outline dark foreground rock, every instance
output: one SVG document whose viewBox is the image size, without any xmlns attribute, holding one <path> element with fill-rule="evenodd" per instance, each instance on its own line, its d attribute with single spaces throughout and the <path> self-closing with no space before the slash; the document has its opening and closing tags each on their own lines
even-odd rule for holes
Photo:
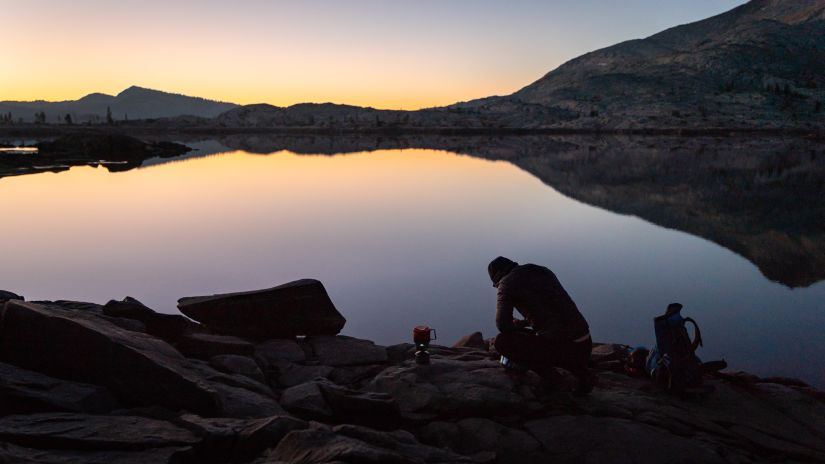
<svg viewBox="0 0 825 464">
<path fill-rule="evenodd" d="M 334 335 L 340 332 L 346 321 L 334 306 L 321 282 L 310 279 L 303 279 L 266 290 L 195 297 L 187 297 L 179 300 L 178 307 L 183 314 L 206 325 L 214 332 L 258 339 L 293 337 L 299 335 Z"/>
<path fill-rule="evenodd" d="M 135 416 L 108 416 L 67 413 L 44 413 L 27 415 L 15 415 L 0 417 L 0 439 L 18 445 L 46 449 L 107 450 L 133 450 L 162 447 L 191 445 L 201 441 L 194 433 L 165 421 Z"/>
<path fill-rule="evenodd" d="M 600 381 L 589 397 L 573 396 L 574 378 L 560 370 L 556 386 L 548 387 L 534 373 L 507 373 L 480 333 L 471 334 L 455 347 L 432 346 L 430 365 L 415 364 L 410 343 L 383 347 L 366 340 L 333 335 L 260 339 L 211 334 L 196 322 L 174 337 L 167 330 L 147 330 L 158 314 L 129 299 L 106 306 L 70 301 L 27 303 L 17 299 L 6 302 L 0 316 L 0 463 L 332 463 L 546 463 L 668 463 L 825 462 L 825 394 L 789 379 L 764 379 L 740 373 L 721 373 L 704 380 L 716 390 L 701 397 L 678 397 L 661 391 L 648 380 L 628 377 L 620 369 L 628 348 L 623 344 L 595 344 L 591 359 Z M 186 348 L 185 339 L 195 335 L 202 340 Z M 141 325 L 146 331 L 130 329 L 124 320 Z M 228 353 L 241 346 L 244 354 Z M 175 338 L 174 345 L 161 338 Z"/>
<path fill-rule="evenodd" d="M 3 290 L 0 290 L 0 304 L 4 303 L 9 300 L 24 300 L 25 298 L 12 292 Z"/>
<path fill-rule="evenodd" d="M 208 419 L 193 415 L 182 415 L 177 422 L 181 426 L 194 432 L 203 439 L 187 456 L 187 461 L 204 462 L 246 462 L 251 460 L 267 449 L 278 444 L 284 436 L 294 430 L 306 429 L 308 425 L 305 421 L 287 416 L 275 416 L 259 419 L 248 420 L 219 418 Z"/>
<path fill-rule="evenodd" d="M 139 321 L 144 325 L 146 332 L 171 343 L 178 343 L 185 335 L 204 331 L 197 324 L 183 316 L 159 313 L 146 306 L 136 299 L 128 296 L 121 301 L 111 300 L 104 305 L 102 309 L 103 314 L 108 316 Z"/>
<path fill-rule="evenodd" d="M 168 343 L 150 335 L 121 328 L 94 312 L 94 306 L 85 307 L 74 302 L 55 305 L 42 305 L 14 300 L 7 302 L 0 315 L 0 360 L 58 378 L 104 386 L 123 402 L 132 405 L 160 405 L 175 410 L 186 410 L 206 416 L 249 417 L 260 417 L 284 412 L 275 400 L 272 391 L 266 386 L 243 375 L 218 372 L 207 363 L 187 358 Z"/>
<path fill-rule="evenodd" d="M 39 373 L 18 368 L 8 364 L 0 363 L 0 415 L 15 414 L 34 412 L 57 411 L 100 413 L 110 411 L 117 408 L 118 404 L 113 395 L 105 387 L 56 379 Z"/>
<path fill-rule="evenodd" d="M 399 430 L 392 432 L 381 432 L 362 427 L 350 425 L 341 425 L 334 427 L 317 427 L 313 429 L 291 432 L 280 443 L 278 447 L 256 462 L 263 463 L 289 462 L 294 463 L 319 463 L 340 462 L 363 463 L 449 463 L 474 462 L 468 458 L 449 451 L 421 444 L 411 433 Z"/>
<path fill-rule="evenodd" d="M 207 415 L 216 414 L 220 408 L 214 390 L 185 368 L 186 360 L 179 352 L 163 341 L 145 334 L 125 330 L 90 314 L 46 307 L 12 300 L 6 304 L 0 316 L 0 360 L 57 377 L 106 386 L 126 401 L 142 404 L 154 404 L 182 407 Z"/>
</svg>

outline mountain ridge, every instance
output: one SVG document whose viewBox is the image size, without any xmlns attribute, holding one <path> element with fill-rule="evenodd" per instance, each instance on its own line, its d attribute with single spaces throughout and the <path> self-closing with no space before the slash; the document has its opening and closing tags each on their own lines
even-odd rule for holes
<svg viewBox="0 0 825 464">
<path fill-rule="evenodd" d="M 445 106 L 412 111 L 388 110 L 329 103 L 301 103 L 282 108 L 267 104 L 242 105 L 207 100 L 132 86 L 113 97 L 94 93 L 82 98 L 95 102 L 86 117 L 98 121 L 109 106 L 116 118 L 178 118 L 167 123 L 171 128 L 263 129 L 386 130 L 454 129 L 511 130 L 652 130 L 665 129 L 692 130 L 722 129 L 741 130 L 815 130 L 825 124 L 825 0 L 754 0 L 708 19 L 672 27 L 645 38 L 626 41 L 571 59 L 511 95 L 492 96 Z M 9 112 L 16 116 L 22 107 L 24 119 L 32 120 L 35 111 L 20 102 L 0 102 L 0 115 Z M 77 101 L 53 103 L 52 109 L 67 113 Z M 34 101 L 30 107 L 46 105 Z M 188 114 L 197 118 L 180 118 Z"/>
<path fill-rule="evenodd" d="M 182 116 L 193 116 L 211 118 L 238 106 L 237 104 L 167 92 L 133 85 L 114 95 L 97 92 L 90 93 L 78 99 L 53 102 L 41 100 L 31 101 L 0 101 L 0 114 L 12 113 L 15 118 L 22 118 L 26 121 L 33 121 L 37 112 L 46 112 L 47 122 L 62 122 L 62 118 L 68 113 L 75 122 L 99 122 L 106 119 L 107 109 L 111 110 L 113 118 L 121 120 L 128 119 L 164 118 Z"/>
<path fill-rule="evenodd" d="M 823 120 L 821 108 L 825 83 L 825 0 L 754 0 L 729 11 L 707 19 L 670 28 L 645 38 L 622 42 L 572 59 L 506 98 L 532 103 L 557 105 L 582 114 L 590 114 L 594 120 L 588 123 L 614 127 L 630 127 L 656 121 L 654 125 L 698 125 L 703 123 L 777 127 L 794 120 L 804 123 Z"/>
</svg>

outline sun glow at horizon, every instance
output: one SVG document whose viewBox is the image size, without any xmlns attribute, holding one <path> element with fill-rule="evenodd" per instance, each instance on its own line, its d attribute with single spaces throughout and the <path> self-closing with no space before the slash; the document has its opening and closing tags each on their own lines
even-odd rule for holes
<svg viewBox="0 0 825 464">
<path fill-rule="evenodd" d="M 78 0 L 74 2 L 3 0 L 4 34 L 8 41 L 0 51 L 0 100 L 74 100 L 96 91 L 113 95 L 132 85 L 239 104 L 264 103 L 282 106 L 306 102 L 329 102 L 389 109 L 418 109 L 514 92 L 572 57 L 622 40 L 641 37 L 673 25 L 707 17 L 735 6 L 743 0 L 682 2 L 678 1 L 629 0 L 639 8 L 590 2 L 550 2 L 523 0 L 517 8 L 490 0 L 441 2 L 434 0 L 411 2 L 356 0 L 348 2 L 238 0 L 231 5 L 213 0 L 131 1 Z"/>
</svg>

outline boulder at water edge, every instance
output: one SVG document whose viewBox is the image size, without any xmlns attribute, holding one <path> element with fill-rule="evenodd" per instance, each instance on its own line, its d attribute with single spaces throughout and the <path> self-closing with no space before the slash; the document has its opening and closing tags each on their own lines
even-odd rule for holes
<svg viewBox="0 0 825 464">
<path fill-rule="evenodd" d="M 206 325 L 213 332 L 257 339 L 284 338 L 302 335 L 334 335 L 340 332 L 346 321 L 334 306 L 321 282 L 313 279 L 303 279 L 264 290 L 206 296 L 181 298 L 178 302 L 178 307 L 183 314 Z"/>
</svg>

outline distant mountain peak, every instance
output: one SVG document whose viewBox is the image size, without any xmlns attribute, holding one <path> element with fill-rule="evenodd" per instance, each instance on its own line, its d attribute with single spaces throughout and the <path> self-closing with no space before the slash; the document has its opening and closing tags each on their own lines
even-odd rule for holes
<svg viewBox="0 0 825 464">
<path fill-rule="evenodd" d="M 98 92 L 94 92 L 96 93 L 91 93 L 77 100 L 77 102 L 86 103 L 106 101 L 113 99 L 114 97 L 110 95 Z"/>
<path fill-rule="evenodd" d="M 118 97 L 151 93 L 156 93 L 160 94 L 167 93 L 160 91 L 139 86 L 133 85 L 120 92 L 117 96 Z"/>
<path fill-rule="evenodd" d="M 236 104 L 166 92 L 133 85 L 114 96 L 101 93 L 92 93 L 74 101 L 50 102 L 41 101 L 35 102 L 0 102 L 0 109 L 4 114 L 10 112 L 16 117 L 31 121 L 38 112 L 45 112 L 50 121 L 63 115 L 71 114 L 73 119 L 79 122 L 96 122 L 110 113 L 114 119 L 139 119 L 172 118 L 186 115 L 204 118 L 212 118 L 237 106 Z"/>
</svg>

